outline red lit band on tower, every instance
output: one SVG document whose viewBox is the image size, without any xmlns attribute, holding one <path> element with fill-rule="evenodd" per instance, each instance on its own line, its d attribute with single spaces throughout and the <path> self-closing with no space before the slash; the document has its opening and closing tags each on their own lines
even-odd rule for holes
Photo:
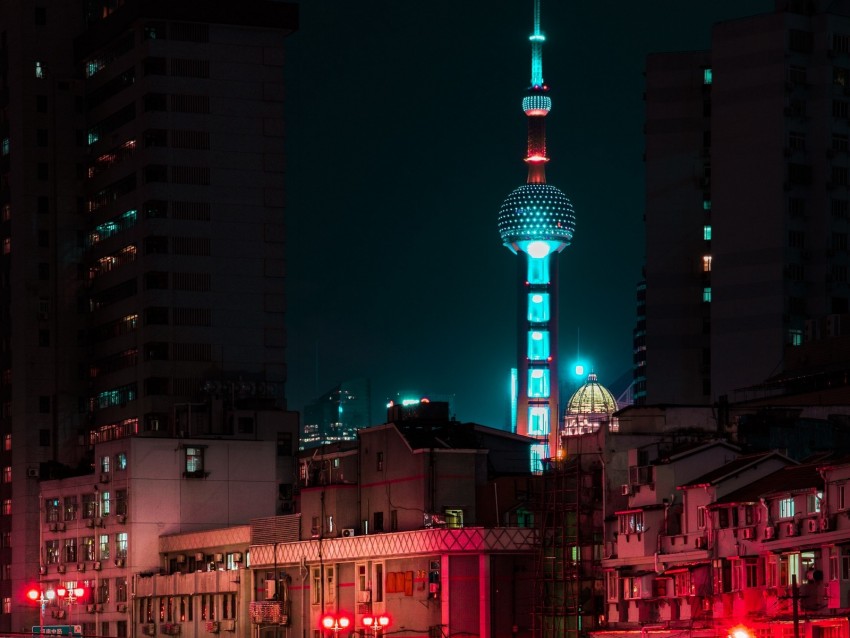
<svg viewBox="0 0 850 638">
<path fill-rule="evenodd" d="M 528 168 L 527 182 L 510 193 L 501 206 L 498 218 L 498 228 L 503 244 L 520 258 L 518 277 L 518 361 L 512 391 L 515 398 L 515 412 L 512 419 L 514 431 L 536 440 L 532 446 L 530 464 L 533 471 L 542 471 L 542 460 L 557 454 L 559 436 L 558 393 L 558 272 L 557 255 L 571 243 L 575 226 L 575 218 L 571 202 L 559 189 L 546 183 L 545 167 L 549 159 L 546 146 L 545 119 L 551 109 L 551 102 L 542 72 L 542 48 L 545 38 L 540 29 L 540 0 L 534 0 L 534 31 L 530 37 L 532 57 L 531 82 L 521 103 L 528 123 L 527 151 L 524 160 Z"/>
</svg>

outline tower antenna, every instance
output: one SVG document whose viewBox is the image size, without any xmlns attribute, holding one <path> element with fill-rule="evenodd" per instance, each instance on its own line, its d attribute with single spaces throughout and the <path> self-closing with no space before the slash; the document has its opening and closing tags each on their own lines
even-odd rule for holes
<svg viewBox="0 0 850 638">
<path fill-rule="evenodd" d="M 531 66 L 531 87 L 537 86 L 542 87 L 544 83 L 542 65 L 542 47 L 546 37 L 541 33 L 540 22 L 540 11 L 541 0 L 534 0 L 534 31 L 530 37 L 532 57 Z"/>
</svg>

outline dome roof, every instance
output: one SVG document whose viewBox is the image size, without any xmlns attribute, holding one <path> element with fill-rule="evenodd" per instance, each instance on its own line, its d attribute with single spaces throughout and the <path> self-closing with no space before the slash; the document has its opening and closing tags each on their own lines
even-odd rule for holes
<svg viewBox="0 0 850 638">
<path fill-rule="evenodd" d="M 571 202 L 557 187 L 547 184 L 532 183 L 522 185 L 510 193 L 501 206 L 498 217 L 498 228 L 503 244 L 508 245 L 525 240 L 553 240 L 567 245 L 571 242 L 575 227 L 575 217 Z"/>
<path fill-rule="evenodd" d="M 618 409 L 617 403 L 611 392 L 599 383 L 595 373 L 590 373 L 586 381 L 572 396 L 567 404 L 566 415 L 591 414 L 610 415 Z"/>
</svg>

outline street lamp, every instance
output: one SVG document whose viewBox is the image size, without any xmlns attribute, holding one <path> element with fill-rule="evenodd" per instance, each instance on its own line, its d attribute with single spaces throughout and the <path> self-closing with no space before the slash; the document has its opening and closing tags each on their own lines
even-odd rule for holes
<svg viewBox="0 0 850 638">
<path fill-rule="evenodd" d="M 39 633 L 43 635 L 44 619 L 44 615 L 45 609 L 48 603 L 55 599 L 57 593 L 52 589 L 44 591 L 34 588 L 32 588 L 27 591 L 26 596 L 30 601 L 39 603 Z"/>
<path fill-rule="evenodd" d="M 386 615 L 382 615 L 373 617 L 368 615 L 363 617 L 363 622 L 367 629 L 371 629 L 373 633 L 374 638 L 378 637 L 379 632 L 386 628 L 390 623 L 390 618 Z"/>
<path fill-rule="evenodd" d="M 344 615 L 327 614 L 321 618 L 321 624 L 324 629 L 329 631 L 333 631 L 334 638 L 337 638 L 340 631 L 346 628 L 350 625 L 350 619 Z"/>
</svg>

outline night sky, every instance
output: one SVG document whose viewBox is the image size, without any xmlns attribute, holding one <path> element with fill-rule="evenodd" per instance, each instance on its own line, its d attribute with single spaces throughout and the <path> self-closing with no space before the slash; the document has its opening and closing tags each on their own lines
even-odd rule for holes
<svg viewBox="0 0 850 638">
<path fill-rule="evenodd" d="M 372 381 L 373 424 L 385 421 L 385 401 L 401 390 L 454 397 L 457 418 L 498 427 L 508 426 L 508 374 L 516 359 L 516 257 L 502 246 L 495 226 L 498 208 L 507 194 L 525 181 L 525 117 L 519 105 L 529 80 L 533 0 L 472 0 L 433 2 L 402 0 L 302 0 L 300 30 L 288 39 L 287 84 L 287 216 L 289 409 L 297 409 L 343 380 L 364 376 Z M 543 0 L 544 74 L 554 106 L 547 120 L 548 152 L 547 181 L 559 187 L 573 202 L 577 217 L 575 240 L 560 256 L 561 378 L 574 382 L 569 371 L 578 353 L 617 395 L 631 370 L 636 285 L 643 260 L 643 72 L 646 53 L 708 48 L 713 22 L 772 10 L 772 0 Z"/>
</svg>

